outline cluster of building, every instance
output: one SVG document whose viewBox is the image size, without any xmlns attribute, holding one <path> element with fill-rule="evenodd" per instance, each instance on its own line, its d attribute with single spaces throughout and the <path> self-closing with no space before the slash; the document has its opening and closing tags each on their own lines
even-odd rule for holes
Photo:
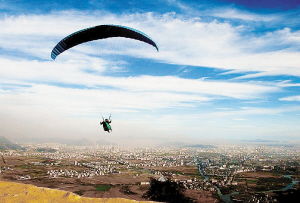
<svg viewBox="0 0 300 203">
<path fill-rule="evenodd" d="M 18 176 L 17 179 L 20 180 L 30 180 L 31 178 L 31 176 L 29 175 L 26 175 L 22 176 Z"/>
<path fill-rule="evenodd" d="M 64 169 L 65 170 L 59 169 L 61 170 L 51 170 L 47 171 L 47 173 L 49 176 L 49 178 L 67 177 L 73 178 L 73 177 L 77 178 L 90 177 L 102 175 L 104 175 L 104 173 L 103 172 L 99 170 L 93 171 L 89 171 L 77 172 L 76 170 L 72 170 Z"/>
<path fill-rule="evenodd" d="M 10 170 L 14 170 L 10 167 L 6 166 L 0 166 L 0 174 L 4 172 Z"/>
<path fill-rule="evenodd" d="M 85 155 L 80 152 L 81 153 L 75 152 L 60 152 L 58 151 L 54 153 L 46 152 L 28 152 L 21 154 L 24 156 L 30 157 L 34 156 L 38 157 L 42 157 L 55 160 L 73 159 L 84 159 L 89 157 Z"/>
<path fill-rule="evenodd" d="M 219 191 L 219 188 L 238 186 L 239 182 L 235 179 L 240 173 L 262 171 L 285 171 L 289 169 L 299 170 L 300 151 L 297 148 L 292 150 L 284 147 L 277 147 L 251 146 L 246 145 L 242 146 L 234 145 L 230 146 L 226 145 L 222 146 L 202 148 L 194 147 L 172 148 L 143 148 L 129 149 L 113 146 L 93 146 L 88 147 L 64 146 L 53 147 L 58 151 L 52 152 L 36 152 L 34 146 L 29 147 L 30 150 L 23 152 L 15 152 L 13 151 L 1 153 L 6 156 L 14 156 L 37 157 L 41 158 L 45 161 L 37 161 L 29 163 L 34 166 L 46 166 L 47 170 L 47 177 L 52 178 L 64 177 L 77 178 L 91 177 L 119 173 L 126 171 L 151 174 L 155 177 L 167 177 L 181 184 L 186 188 L 196 190 Z M 172 170 L 171 168 L 188 167 L 190 166 L 198 169 L 198 177 L 183 174 Z M 33 177 L 28 176 L 18 176 L 18 180 L 26 180 Z M 0 173 L 10 168 L 0 167 Z M 185 180 L 177 177 L 182 175 L 185 175 Z M 150 182 L 141 182 L 140 185 L 146 185 Z"/>
<path fill-rule="evenodd" d="M 116 170 L 116 168 L 110 165 L 100 165 L 100 163 L 97 164 L 93 163 L 78 163 L 76 160 L 74 163 L 75 166 L 84 166 L 90 169 L 86 170 L 85 170 L 81 172 L 74 170 L 63 169 L 55 170 L 51 170 L 47 171 L 47 175 L 51 178 L 63 177 L 67 177 L 74 178 L 72 177 L 79 178 L 89 177 L 98 176 L 102 176 L 107 174 L 118 173 L 120 172 Z"/>
</svg>

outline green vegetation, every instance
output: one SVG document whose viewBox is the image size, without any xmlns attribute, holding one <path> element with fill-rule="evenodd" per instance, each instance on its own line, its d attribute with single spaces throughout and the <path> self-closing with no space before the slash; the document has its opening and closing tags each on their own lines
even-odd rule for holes
<svg viewBox="0 0 300 203">
<path fill-rule="evenodd" d="M 83 191 L 81 190 L 77 191 L 74 192 L 74 193 L 81 196 L 83 195 Z"/>
<path fill-rule="evenodd" d="M 57 151 L 56 149 L 48 148 L 37 148 L 36 151 L 39 152 L 46 152 L 53 153 Z"/>
<path fill-rule="evenodd" d="M 32 169 L 28 171 L 28 172 L 30 176 L 35 178 L 38 177 L 46 175 L 46 172 L 42 170 L 36 169 Z"/>
<path fill-rule="evenodd" d="M 133 195 L 137 193 L 131 191 L 128 185 L 124 185 L 126 186 L 122 186 L 120 190 L 120 192 L 121 192 L 128 195 Z"/>
<path fill-rule="evenodd" d="M 216 148 L 216 146 L 210 145 L 196 144 L 192 145 L 188 145 L 187 147 L 196 148 L 209 149 Z"/>
<path fill-rule="evenodd" d="M 184 193 L 185 188 L 184 187 L 181 183 L 177 183 L 170 180 L 164 181 L 166 182 L 161 182 L 157 180 L 152 178 L 150 182 L 150 187 L 149 189 L 144 195 L 145 198 L 149 198 L 150 200 L 164 202 L 175 203 L 179 202 L 184 203 L 190 203 L 194 202 L 193 200 L 188 197 L 185 196 Z"/>
<path fill-rule="evenodd" d="M 95 185 L 96 190 L 99 191 L 108 191 L 112 186 L 113 185 L 102 184 L 98 184 L 100 185 Z"/>
<path fill-rule="evenodd" d="M 257 186 L 255 188 L 256 191 L 264 191 L 273 190 L 277 190 L 287 185 L 287 184 L 291 183 L 291 179 L 287 178 L 276 178 L 270 177 L 268 178 L 259 178 L 257 182 Z"/>
<path fill-rule="evenodd" d="M 224 195 L 232 193 L 238 190 L 238 187 L 236 186 L 227 186 L 225 187 L 221 187 L 219 188 L 222 194 Z"/>
<path fill-rule="evenodd" d="M 32 167 L 29 165 L 23 164 L 25 165 L 20 165 L 16 166 L 16 168 L 27 169 Z"/>
<path fill-rule="evenodd" d="M 253 183 L 253 184 L 257 183 L 258 180 L 254 179 L 247 179 L 247 183 L 251 183 L 249 184 Z"/>
</svg>

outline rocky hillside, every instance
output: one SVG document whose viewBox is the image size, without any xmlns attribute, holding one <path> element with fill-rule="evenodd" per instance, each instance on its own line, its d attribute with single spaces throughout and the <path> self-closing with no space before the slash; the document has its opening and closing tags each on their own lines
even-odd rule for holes
<svg viewBox="0 0 300 203">
<path fill-rule="evenodd" d="M 90 198 L 82 197 L 70 192 L 65 191 L 46 188 L 37 187 L 32 185 L 26 184 L 16 183 L 12 182 L 0 181 L 0 202 L 3 203 L 27 202 L 34 203 L 48 203 L 52 202 L 59 203 L 141 203 L 145 202 L 146 203 L 151 203 L 146 201 L 138 201 L 120 198 Z"/>
<path fill-rule="evenodd" d="M 17 150 L 21 150 L 24 149 L 20 146 L 16 144 L 15 144 L 6 138 L 2 136 L 0 136 L 0 150 L 10 150 L 8 149 Z"/>
</svg>

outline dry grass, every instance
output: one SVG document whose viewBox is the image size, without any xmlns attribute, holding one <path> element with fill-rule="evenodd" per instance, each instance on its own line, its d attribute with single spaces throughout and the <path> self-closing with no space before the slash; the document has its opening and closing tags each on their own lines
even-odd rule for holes
<svg viewBox="0 0 300 203">
<path fill-rule="evenodd" d="M 147 201 L 138 201 L 121 198 L 88 198 L 79 196 L 73 193 L 60 190 L 51 189 L 38 187 L 32 185 L 10 182 L 0 181 L 0 203 L 13 203 L 17 202 L 24 203 L 30 202 L 31 203 L 87 203 L 135 203 L 141 202 L 140 203 Z"/>
</svg>

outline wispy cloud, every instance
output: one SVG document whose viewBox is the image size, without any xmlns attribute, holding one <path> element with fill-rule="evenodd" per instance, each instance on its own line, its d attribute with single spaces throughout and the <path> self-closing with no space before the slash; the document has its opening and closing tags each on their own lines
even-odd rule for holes
<svg viewBox="0 0 300 203">
<path fill-rule="evenodd" d="M 90 127 L 96 125 L 93 120 L 100 111 L 124 113 L 128 112 L 137 115 L 142 128 L 151 129 L 150 120 L 158 125 L 164 123 L 159 132 L 183 134 L 190 132 L 194 135 L 201 133 L 211 133 L 212 135 L 251 134 L 254 121 L 253 117 L 275 116 L 293 112 L 299 112 L 299 108 L 294 106 L 267 108 L 259 107 L 259 102 L 290 87 L 298 87 L 298 82 L 288 81 L 279 82 L 269 81 L 247 81 L 248 78 L 275 75 L 285 75 L 300 76 L 300 61 L 299 56 L 300 32 L 290 28 L 280 28 L 256 33 L 255 22 L 272 22 L 284 17 L 276 14 L 264 15 L 243 11 L 233 8 L 201 9 L 190 16 L 171 13 L 160 14 L 150 13 L 115 14 L 103 11 L 82 12 L 73 10 L 31 15 L 7 15 L 0 18 L 0 77 L 1 81 L 0 96 L 1 120 L 7 122 L 16 120 L 21 113 L 25 122 L 27 114 L 32 120 L 31 129 L 25 132 L 31 132 L 40 116 L 46 119 L 50 114 L 53 122 L 59 117 L 68 127 L 81 131 L 77 120 L 74 125 L 68 118 L 85 118 L 84 122 Z M 72 48 L 58 57 L 56 61 L 50 61 L 50 52 L 57 42 L 67 35 L 80 29 L 101 24 L 119 24 L 133 27 L 146 33 L 156 41 L 160 48 L 160 53 L 155 52 L 153 48 L 142 43 L 126 39 L 111 39 L 95 41 Z M 212 76 L 204 80 L 205 72 L 199 79 L 170 76 L 153 76 L 140 74 L 130 77 L 122 75 L 122 71 L 128 71 L 123 67 L 131 64 L 115 58 L 109 58 L 110 54 L 142 58 L 158 64 L 171 64 L 215 68 L 230 73 L 241 73 L 241 76 L 232 80 L 216 79 Z M 125 120 L 119 117 L 119 133 L 128 127 L 136 128 L 135 123 L 128 124 Z M 285 96 L 278 101 L 299 101 L 299 96 Z M 274 131 L 265 129 L 274 126 L 271 122 L 259 130 L 271 135 Z M 107 74 L 111 70 L 119 72 L 118 78 Z M 179 7 L 186 10 L 191 8 L 177 1 Z M 236 24 L 231 22 L 235 19 L 249 22 Z M 242 107 L 241 100 L 253 107 Z M 282 133 L 285 129 L 285 125 L 277 128 Z M 159 115 L 144 115 L 159 111 Z M 223 100 L 221 105 L 212 105 Z M 203 18 L 210 14 L 210 20 Z M 42 126 L 48 126 L 47 121 Z M 193 125 L 187 127 L 187 123 Z"/>
<path fill-rule="evenodd" d="M 114 43 L 96 42 L 71 51 L 80 51 L 84 53 L 97 53 L 98 49 L 98 43 L 101 43 L 101 52 L 106 53 L 125 54 L 133 56 L 150 58 L 168 63 L 177 64 L 198 66 L 213 67 L 226 70 L 234 70 L 242 72 L 253 71 L 257 71 L 260 73 L 244 76 L 247 77 L 256 77 L 264 75 L 300 75 L 299 68 L 300 61 L 298 49 L 300 32 L 287 29 L 271 31 L 257 36 L 251 34 L 252 30 L 244 27 L 231 25 L 230 23 L 217 21 L 205 22 L 196 18 L 186 19 L 182 19 L 171 14 L 161 15 L 155 15 L 150 13 L 142 14 L 119 15 L 102 13 L 101 18 L 97 17 L 101 14 L 96 12 L 91 14 L 76 12 L 63 12 L 54 14 L 27 16 L 19 16 L 3 18 L 0 22 L 2 28 L 0 32 L 1 40 L 1 45 L 3 49 L 12 49 L 30 53 L 44 58 L 48 58 L 48 52 L 46 55 L 46 50 L 50 50 L 60 38 L 81 28 L 99 24 L 121 24 L 131 26 L 139 29 L 150 35 L 158 43 L 161 50 L 159 54 L 155 53 L 150 47 L 146 46 L 141 43 L 137 44 L 127 40 L 121 39 L 114 41 L 120 45 L 118 50 L 111 47 Z M 41 50 L 38 50 L 38 46 L 42 43 Z M 70 19 L 77 19 L 76 23 Z M 58 26 L 56 22 L 60 22 Z"/>
<path fill-rule="evenodd" d="M 298 112 L 300 111 L 300 107 L 296 106 L 289 106 L 291 107 L 286 107 L 268 108 L 249 107 L 243 107 L 240 109 L 230 110 L 228 111 L 224 111 L 214 112 L 210 114 L 214 116 L 220 117 L 235 116 L 233 117 L 240 116 L 259 115 L 279 115 L 283 113 L 294 112 Z"/>
<path fill-rule="evenodd" d="M 280 87 L 300 87 L 300 83 L 294 83 L 290 80 L 283 80 L 285 81 L 278 82 L 276 85 Z"/>
<path fill-rule="evenodd" d="M 246 11 L 239 10 L 235 8 L 225 7 L 222 8 L 212 9 L 208 11 L 205 12 L 205 14 L 210 16 L 223 18 L 228 19 L 236 19 L 246 21 L 263 21 L 268 22 L 276 20 L 278 20 L 281 16 L 270 14 L 265 14 L 265 15 L 253 13 Z"/>
<path fill-rule="evenodd" d="M 211 100 L 215 96 L 239 99 L 254 99 L 266 94 L 280 91 L 280 88 L 272 86 L 260 84 L 221 81 L 186 79 L 170 76 L 147 76 L 125 77 L 114 77 L 101 75 L 110 65 L 109 63 L 97 58 L 87 57 L 86 60 L 73 60 L 66 62 L 60 62 L 28 60 L 18 60 L 0 59 L 1 68 L 0 69 L 2 80 L 7 82 L 16 80 L 25 82 L 48 83 L 82 85 L 92 88 L 96 88 L 100 86 L 110 86 L 121 90 L 138 91 L 172 92 L 189 93 L 211 96 Z M 84 71 L 85 69 L 95 70 L 91 73 Z M 97 71 L 97 75 L 93 74 Z"/>
<path fill-rule="evenodd" d="M 297 96 L 291 96 L 285 97 L 278 99 L 281 101 L 300 101 L 300 95 L 295 95 Z"/>
</svg>

